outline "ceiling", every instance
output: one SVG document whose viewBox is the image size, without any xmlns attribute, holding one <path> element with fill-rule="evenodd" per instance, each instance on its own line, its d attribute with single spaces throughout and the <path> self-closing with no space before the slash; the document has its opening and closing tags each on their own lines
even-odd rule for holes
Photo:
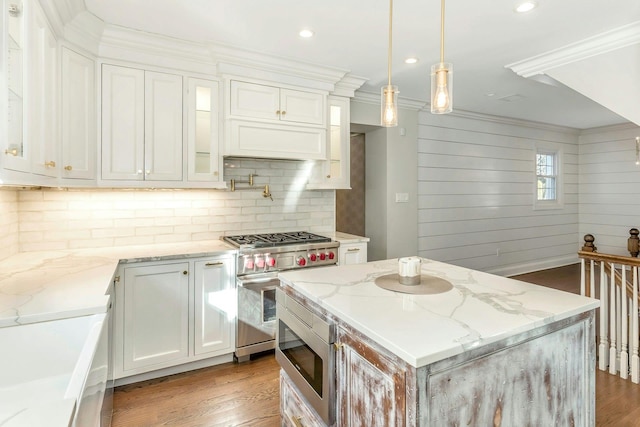
<svg viewBox="0 0 640 427">
<path fill-rule="evenodd" d="M 514 12 L 516 0 L 449 0 L 446 5 L 445 61 L 454 64 L 454 110 L 463 110 L 583 129 L 626 122 L 623 118 L 562 85 L 554 86 L 518 76 L 505 66 L 615 28 L 640 20 L 640 0 L 538 0 L 538 7 L 525 15 Z M 107 23 L 198 42 L 219 42 L 262 52 L 351 71 L 355 75 L 368 78 L 361 91 L 378 93 L 387 80 L 388 0 L 271 0 L 85 0 L 87 10 Z M 430 66 L 439 60 L 440 4 L 439 0 L 394 0 L 392 82 L 399 87 L 400 97 L 427 102 L 430 91 Z M 301 28 L 310 28 L 316 33 L 312 39 L 303 39 L 297 35 Z M 404 58 L 417 55 L 418 64 L 404 64 Z"/>
</svg>

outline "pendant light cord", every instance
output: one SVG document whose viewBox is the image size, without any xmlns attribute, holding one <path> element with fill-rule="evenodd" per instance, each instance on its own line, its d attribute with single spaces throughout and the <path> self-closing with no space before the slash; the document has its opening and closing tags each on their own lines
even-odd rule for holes
<svg viewBox="0 0 640 427">
<path fill-rule="evenodd" d="M 440 64 L 444 63 L 444 36 L 445 14 L 445 0 L 441 0 L 441 32 L 440 53 Z"/>
<path fill-rule="evenodd" d="M 393 7 L 393 0 L 390 0 L 389 15 L 389 34 L 388 41 L 389 39 L 388 52 L 388 86 L 391 86 L 391 81 L 392 67 L 391 63 L 392 59 L 392 29 Z"/>
</svg>

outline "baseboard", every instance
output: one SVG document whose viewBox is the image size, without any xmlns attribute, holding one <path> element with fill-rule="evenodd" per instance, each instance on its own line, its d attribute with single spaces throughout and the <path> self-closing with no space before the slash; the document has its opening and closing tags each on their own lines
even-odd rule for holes
<svg viewBox="0 0 640 427">
<path fill-rule="evenodd" d="M 153 379 L 199 369 L 233 361 L 233 353 L 205 359 L 170 367 L 121 378 L 115 379 L 115 387 Z"/>
<path fill-rule="evenodd" d="M 553 268 L 579 263 L 579 260 L 577 254 L 573 254 L 565 256 L 551 259 L 538 260 L 531 262 L 520 264 L 499 267 L 494 269 L 488 270 L 487 273 L 508 277 Z"/>
</svg>

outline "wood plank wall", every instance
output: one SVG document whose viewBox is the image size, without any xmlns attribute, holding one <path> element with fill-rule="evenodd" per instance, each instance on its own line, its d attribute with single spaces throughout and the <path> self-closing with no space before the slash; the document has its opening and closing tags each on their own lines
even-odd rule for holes
<svg viewBox="0 0 640 427">
<path fill-rule="evenodd" d="M 503 275 L 510 275 L 568 264 L 577 261 L 578 205 L 578 134 L 576 130 L 471 114 L 432 115 L 426 111 L 419 114 L 418 147 L 418 222 L 419 254 L 424 257 Z M 562 208 L 550 210 L 534 210 L 535 168 L 535 149 L 540 144 L 562 150 L 564 178 L 564 202 Z"/>
<path fill-rule="evenodd" d="M 635 165 L 635 137 L 640 135 L 640 127 L 630 124 L 589 130 L 582 133 L 580 137 L 579 154 L 579 181 L 580 185 L 579 228 L 580 240 L 584 234 L 589 233 L 595 235 L 598 252 L 629 256 L 626 248 L 629 228 L 640 228 L 640 166 Z"/>
</svg>

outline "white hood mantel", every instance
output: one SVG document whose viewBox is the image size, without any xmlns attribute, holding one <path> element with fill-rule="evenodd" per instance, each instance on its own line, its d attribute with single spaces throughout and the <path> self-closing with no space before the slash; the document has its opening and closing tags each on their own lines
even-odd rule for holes
<svg viewBox="0 0 640 427">
<path fill-rule="evenodd" d="M 640 109 L 637 104 L 640 96 L 640 37 L 640 21 L 600 34 L 570 45 L 505 66 L 522 77 L 533 78 L 545 75 L 575 90 L 633 123 L 640 126 Z"/>
</svg>

